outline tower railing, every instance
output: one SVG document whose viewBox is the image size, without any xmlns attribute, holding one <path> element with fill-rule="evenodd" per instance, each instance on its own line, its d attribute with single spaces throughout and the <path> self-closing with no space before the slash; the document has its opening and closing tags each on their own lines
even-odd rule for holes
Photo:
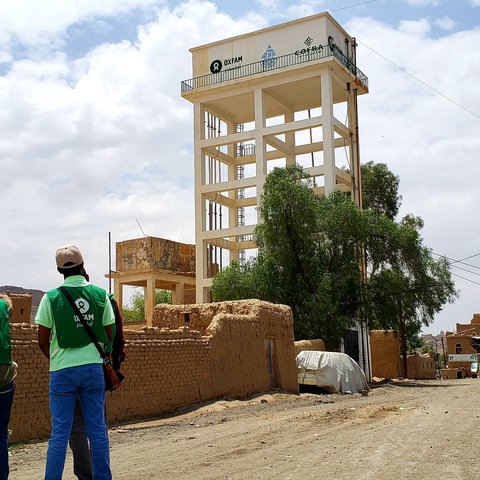
<svg viewBox="0 0 480 480">
<path fill-rule="evenodd" d="M 334 44 L 319 46 L 314 49 L 310 48 L 305 48 L 297 52 L 275 57 L 266 58 L 266 59 L 214 73 L 201 76 L 186 80 L 181 82 L 181 92 L 187 92 L 197 88 L 201 88 L 245 77 L 273 71 L 289 67 L 294 65 L 306 63 L 331 57 L 335 58 L 345 69 L 354 75 L 365 88 L 368 88 L 368 77 L 354 64 L 352 60 L 341 51 L 338 46 Z"/>
</svg>

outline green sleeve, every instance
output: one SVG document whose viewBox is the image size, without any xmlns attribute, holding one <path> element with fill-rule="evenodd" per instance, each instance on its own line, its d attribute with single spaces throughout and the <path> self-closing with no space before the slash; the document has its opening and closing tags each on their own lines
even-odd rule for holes
<svg viewBox="0 0 480 480">
<path fill-rule="evenodd" d="M 103 314 L 102 322 L 103 326 L 105 326 L 110 325 L 115 323 L 115 318 L 112 306 L 108 296 L 106 296 L 105 302 L 105 306 Z"/>
<path fill-rule="evenodd" d="M 42 298 L 39 305 L 35 318 L 35 324 L 44 326 L 50 329 L 54 328 L 53 327 L 53 317 L 50 302 L 46 293 Z"/>
</svg>

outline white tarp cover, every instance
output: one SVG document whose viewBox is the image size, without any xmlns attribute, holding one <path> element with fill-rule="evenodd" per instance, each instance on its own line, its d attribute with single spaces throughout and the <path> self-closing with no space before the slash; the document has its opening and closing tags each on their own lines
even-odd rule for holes
<svg viewBox="0 0 480 480">
<path fill-rule="evenodd" d="M 331 393 L 356 393 L 364 390 L 368 390 L 368 386 L 364 372 L 356 362 L 348 355 L 343 353 L 316 351 L 301 351 L 296 358 L 298 381 L 299 384 L 315 385 L 323 388 Z"/>
</svg>

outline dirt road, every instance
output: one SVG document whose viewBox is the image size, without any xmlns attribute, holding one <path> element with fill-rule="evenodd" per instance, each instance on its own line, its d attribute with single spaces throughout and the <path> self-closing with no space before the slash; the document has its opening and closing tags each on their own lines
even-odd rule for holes
<svg viewBox="0 0 480 480">
<path fill-rule="evenodd" d="M 269 394 L 242 401 L 220 401 L 158 420 L 116 427 L 110 431 L 113 478 L 134 480 L 149 479 L 315 479 L 449 479 L 480 479 L 479 447 L 480 441 L 480 379 L 455 380 L 398 382 L 374 388 L 367 397 L 357 395 Z M 13 447 L 11 454 L 11 480 L 30 480 L 42 478 L 45 460 L 46 442 Z M 64 479 L 73 479 L 70 455 L 67 460 Z"/>
</svg>

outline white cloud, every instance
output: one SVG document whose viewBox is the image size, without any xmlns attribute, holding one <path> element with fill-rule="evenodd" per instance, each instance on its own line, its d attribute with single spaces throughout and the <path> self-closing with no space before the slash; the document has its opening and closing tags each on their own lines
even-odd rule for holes
<svg viewBox="0 0 480 480">
<path fill-rule="evenodd" d="M 411 35 L 415 37 L 423 37 L 427 36 L 430 31 L 431 26 L 427 19 L 423 19 L 419 20 L 411 21 L 413 20 L 401 21 L 399 25 L 399 31 L 408 35 Z"/>
<path fill-rule="evenodd" d="M 9 73 L 0 78 L 0 166 L 3 178 L 8 178 L 0 193 L 3 210 L 2 247 L 0 254 L 2 276 L 0 283 L 23 284 L 32 262 L 20 254 L 19 243 L 25 251 L 34 251 L 38 263 L 28 280 L 30 288 L 47 288 L 59 280 L 50 259 L 58 245 L 73 241 L 85 249 L 89 270 L 96 281 L 104 282 L 106 245 L 104 241 L 109 230 L 117 240 L 142 236 L 136 218 L 148 234 L 193 243 L 193 187 L 192 107 L 180 95 L 180 81 L 191 77 L 189 48 L 228 35 L 235 35 L 266 26 L 264 20 L 255 14 L 236 20 L 218 12 L 214 4 L 192 0 L 171 11 L 162 8 L 155 21 L 140 27 L 137 41 L 99 45 L 82 58 L 70 61 L 60 47 L 41 58 L 36 54 L 27 59 L 13 61 Z M 61 38 L 68 22 L 59 19 L 54 39 Z"/>
<path fill-rule="evenodd" d="M 166 2 L 153 0 L 84 0 L 80 2 L 75 0 L 49 0 L 48 4 L 34 0 L 1 0 L 0 5 L 0 34 L 12 36 L 22 44 L 32 46 L 36 44 L 54 40 L 58 40 L 58 36 L 63 37 L 68 27 L 73 24 L 98 16 L 106 16 L 119 15 L 135 8 L 143 8 Z"/>
<path fill-rule="evenodd" d="M 444 17 L 436 19 L 435 24 L 440 28 L 446 31 L 451 31 L 455 28 L 456 24 L 450 17 L 446 16 L 444 16 Z"/>
</svg>

